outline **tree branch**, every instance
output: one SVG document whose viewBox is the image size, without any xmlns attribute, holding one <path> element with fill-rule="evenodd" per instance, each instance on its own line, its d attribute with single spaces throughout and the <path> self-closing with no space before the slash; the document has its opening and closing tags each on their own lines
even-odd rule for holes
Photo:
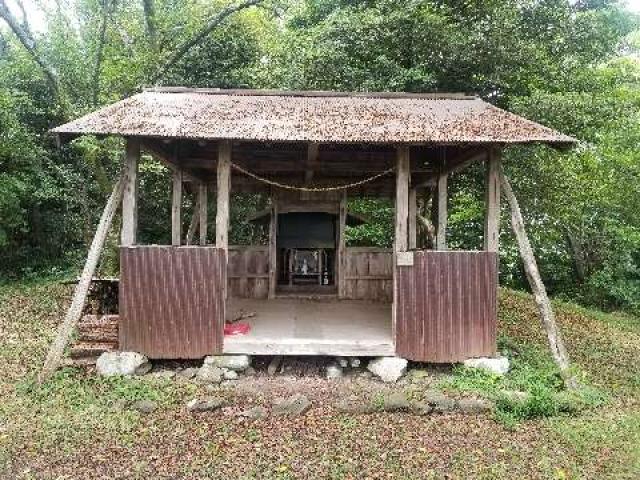
<svg viewBox="0 0 640 480">
<path fill-rule="evenodd" d="M 60 91 L 58 74 L 52 66 L 41 56 L 37 50 L 35 41 L 32 37 L 29 31 L 25 29 L 11 12 L 6 4 L 5 0 L 0 0 L 0 18 L 4 19 L 24 47 L 40 67 L 45 75 L 48 83 L 54 95 L 58 97 Z"/>
<path fill-rule="evenodd" d="M 95 107 L 98 103 L 98 98 L 100 86 L 100 81 L 101 69 L 104 57 L 104 48 L 106 40 L 106 32 L 109 18 L 115 5 L 115 0 L 103 0 L 102 5 L 102 20 L 99 33 L 98 46 L 92 78 L 92 103 Z"/>
<path fill-rule="evenodd" d="M 199 32 L 195 36 L 181 44 L 167 62 L 163 64 L 152 78 L 150 83 L 156 83 L 166 72 L 183 58 L 188 52 L 192 48 L 201 42 L 217 27 L 229 16 L 237 12 L 261 3 L 265 0 L 245 0 L 244 2 L 227 7 L 211 18 Z"/>
<path fill-rule="evenodd" d="M 155 14 L 155 9 L 154 0 L 143 0 L 143 8 L 145 23 L 146 33 L 149 38 L 150 42 L 154 49 L 157 47 L 157 32 Z"/>
</svg>

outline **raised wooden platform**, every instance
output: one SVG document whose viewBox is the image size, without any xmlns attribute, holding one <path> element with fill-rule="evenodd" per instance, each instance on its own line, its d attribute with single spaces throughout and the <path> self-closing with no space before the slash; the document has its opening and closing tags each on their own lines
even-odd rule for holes
<svg viewBox="0 0 640 480">
<path fill-rule="evenodd" d="M 224 337 L 223 352 L 229 354 L 284 355 L 381 356 L 394 355 L 395 351 L 392 334 L 392 305 L 351 300 L 317 301 L 299 298 L 277 298 L 272 300 L 244 299 L 230 299 L 228 307 L 229 318 L 236 318 L 240 312 L 251 313 L 255 312 L 255 316 L 241 321 L 251 324 L 251 330 L 247 335 L 229 336 Z"/>
</svg>

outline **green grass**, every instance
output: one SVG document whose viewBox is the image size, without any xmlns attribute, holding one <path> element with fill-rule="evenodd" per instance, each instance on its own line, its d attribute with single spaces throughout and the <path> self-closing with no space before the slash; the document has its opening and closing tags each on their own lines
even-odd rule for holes
<svg viewBox="0 0 640 480">
<path fill-rule="evenodd" d="M 60 318 L 64 315 L 71 288 L 48 280 L 0 285 L 0 396 L 0 479 L 55 478 L 333 478 L 338 479 L 361 478 L 477 478 L 636 479 L 640 470 L 640 320 L 626 315 L 601 313 L 557 301 L 554 306 L 574 365 L 585 388 L 574 394 L 566 393 L 548 351 L 533 302 L 528 295 L 504 290 L 500 294 L 499 349 L 512 359 L 512 370 L 504 378 L 459 368 L 439 387 L 454 392 L 474 393 L 494 399 L 498 406 L 495 418 L 462 416 L 454 414 L 420 417 L 404 414 L 349 415 L 332 413 L 328 403 L 316 403 L 307 416 L 292 419 L 270 418 L 246 424 L 222 413 L 193 415 L 184 411 L 185 400 L 208 393 L 192 384 L 154 378 L 102 378 L 74 369 L 61 369 L 49 383 L 39 387 L 33 381 Z M 145 417 L 127 406 L 143 399 L 156 401 L 159 410 Z M 528 392 L 525 403 L 503 397 L 504 390 Z"/>
</svg>

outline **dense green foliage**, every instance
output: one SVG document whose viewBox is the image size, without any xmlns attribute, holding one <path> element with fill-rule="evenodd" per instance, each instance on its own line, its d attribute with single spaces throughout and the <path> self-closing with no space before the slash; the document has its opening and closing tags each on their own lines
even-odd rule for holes
<svg viewBox="0 0 640 480">
<path fill-rule="evenodd" d="M 84 252 L 113 179 L 123 147 L 117 140 L 80 139 L 58 150 L 45 132 L 51 127 L 152 84 L 226 87 L 475 92 L 492 102 L 574 136 L 582 142 L 575 151 L 563 153 L 540 147 L 511 149 L 504 163 L 520 199 L 545 281 L 553 294 L 606 308 L 640 310 L 640 157 L 640 74 L 638 20 L 614 1 L 522 0 L 416 0 L 405 2 L 390 0 L 273 0 L 230 14 L 212 30 L 204 27 L 232 2 L 75 0 L 68 9 L 44 9 L 45 24 L 37 29 L 19 10 L 10 12 L 33 42 L 21 43 L 9 25 L 0 19 L 0 275 L 10 278 L 45 269 L 75 267 Z M 482 240 L 482 169 L 477 166 L 451 180 L 450 245 L 461 248 L 479 248 Z M 147 158 L 142 165 L 140 231 L 143 242 L 168 242 L 169 178 L 164 168 Z M 393 211 L 389 203 L 365 199 L 353 202 L 352 208 L 374 220 L 370 224 L 348 230 L 350 244 L 391 244 Z M 239 196 L 233 203 L 232 241 L 260 238 L 265 233 L 242 220 L 248 212 L 262 208 L 264 198 Z M 517 251 L 508 229 L 503 227 L 501 269 L 503 281 L 515 287 L 527 288 Z M 114 248 L 104 261 L 104 268 L 113 268 Z M 193 206 L 193 191 L 184 199 L 187 213 Z M 508 226 L 508 211 L 503 211 L 503 225 Z"/>
</svg>

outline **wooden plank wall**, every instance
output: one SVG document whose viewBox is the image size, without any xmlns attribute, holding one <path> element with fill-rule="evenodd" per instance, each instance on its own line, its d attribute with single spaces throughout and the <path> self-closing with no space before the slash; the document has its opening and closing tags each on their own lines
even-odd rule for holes
<svg viewBox="0 0 640 480">
<path fill-rule="evenodd" d="M 270 278 L 269 269 L 269 245 L 263 246 L 230 246 L 228 253 L 228 292 L 231 297 L 240 298 L 247 298 L 264 299 L 268 298 L 269 292 L 269 282 Z"/>
<path fill-rule="evenodd" d="M 140 352 L 153 359 L 198 359 L 206 355 L 222 353 L 225 304 L 223 283 L 226 276 L 225 250 L 212 247 L 137 246 L 120 248 L 120 264 L 121 270 L 119 300 L 120 321 L 119 326 L 119 344 L 121 350 Z"/>
<path fill-rule="evenodd" d="M 346 254 L 344 298 L 351 299 L 366 300 L 378 302 L 391 302 L 393 297 L 393 264 L 392 249 L 369 247 L 347 247 Z"/>
<path fill-rule="evenodd" d="M 398 355 L 411 360 L 439 363 L 449 363 L 482 356 L 494 356 L 496 352 L 497 296 L 497 256 L 496 252 L 430 251 L 419 251 L 414 253 L 414 266 L 397 266 L 398 278 L 398 303 L 396 311 L 396 349 Z"/>
</svg>

